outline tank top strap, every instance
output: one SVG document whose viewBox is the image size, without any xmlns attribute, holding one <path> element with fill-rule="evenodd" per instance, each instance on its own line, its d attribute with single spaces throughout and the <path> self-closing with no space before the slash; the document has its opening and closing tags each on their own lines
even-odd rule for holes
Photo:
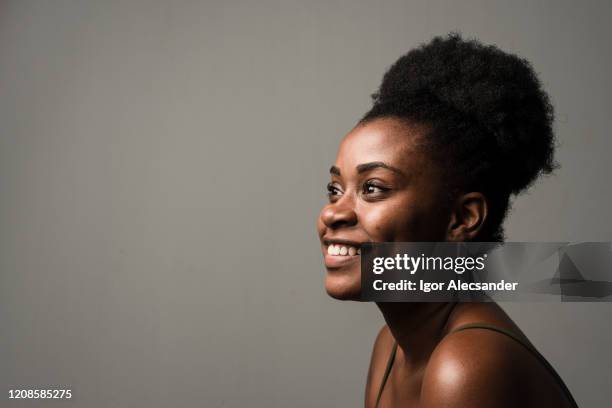
<svg viewBox="0 0 612 408">
<path fill-rule="evenodd" d="M 449 332 L 447 336 L 453 333 L 470 329 L 483 329 L 495 331 L 503 334 L 511 338 L 524 346 L 532 351 L 537 351 L 533 345 L 525 338 L 518 335 L 508 329 L 491 324 L 487 323 L 468 323 L 470 324 L 465 324 L 458 327 Z"/>
<path fill-rule="evenodd" d="M 398 344 L 397 342 L 394 342 L 387 364 L 383 377 L 376 399 L 375 408 L 377 408 L 379 404 L 380 399 L 382 395 L 383 390 L 391 371 L 395 358 L 397 352 Z"/>
</svg>

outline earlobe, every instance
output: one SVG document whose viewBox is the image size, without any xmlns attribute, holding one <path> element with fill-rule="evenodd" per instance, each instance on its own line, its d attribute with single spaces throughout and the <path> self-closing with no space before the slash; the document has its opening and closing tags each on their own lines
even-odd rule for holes
<svg viewBox="0 0 612 408">
<path fill-rule="evenodd" d="M 458 197 L 452 209 L 447 234 L 447 241 L 470 241 L 476 238 L 483 227 L 488 214 L 488 203 L 486 198 L 481 192 L 469 192 Z"/>
</svg>

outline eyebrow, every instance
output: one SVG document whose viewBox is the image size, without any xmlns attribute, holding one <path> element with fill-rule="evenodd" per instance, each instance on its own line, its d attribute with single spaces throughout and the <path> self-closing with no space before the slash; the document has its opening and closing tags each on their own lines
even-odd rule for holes
<svg viewBox="0 0 612 408">
<path fill-rule="evenodd" d="M 404 175 L 402 171 L 398 169 L 383 162 L 378 161 L 376 162 L 372 162 L 361 164 L 356 167 L 357 171 L 359 174 L 378 168 L 382 168 L 387 169 L 401 175 Z M 340 170 L 336 165 L 332 165 L 329 171 L 332 175 L 342 176 Z"/>
<path fill-rule="evenodd" d="M 359 174 L 364 173 L 364 172 L 378 168 L 383 168 L 391 171 L 396 173 L 400 175 L 404 175 L 402 171 L 398 169 L 383 162 L 372 162 L 361 164 L 356 167 Z"/>
</svg>

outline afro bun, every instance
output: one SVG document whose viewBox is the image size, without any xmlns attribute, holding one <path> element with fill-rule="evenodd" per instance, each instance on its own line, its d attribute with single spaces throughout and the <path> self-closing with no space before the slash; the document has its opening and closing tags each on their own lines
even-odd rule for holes
<svg viewBox="0 0 612 408">
<path fill-rule="evenodd" d="M 380 117 L 393 117 L 428 124 L 431 130 L 427 136 L 427 144 L 448 170 L 448 178 L 455 188 L 464 191 L 482 191 L 493 204 L 489 216 L 488 240 L 503 240 L 502 223 L 508 208 L 510 194 L 517 194 L 529 187 L 540 174 L 549 173 L 556 167 L 554 160 L 553 108 L 529 62 L 491 45 L 484 45 L 475 40 L 464 40 L 456 32 L 444 37 L 437 37 L 402 56 L 387 71 L 377 92 L 372 95 L 374 105 L 359 122 L 364 123 Z"/>
</svg>

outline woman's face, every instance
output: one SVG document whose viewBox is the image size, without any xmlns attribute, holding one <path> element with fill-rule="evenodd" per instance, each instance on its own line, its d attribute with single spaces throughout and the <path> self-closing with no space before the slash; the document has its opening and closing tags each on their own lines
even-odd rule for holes
<svg viewBox="0 0 612 408">
<path fill-rule="evenodd" d="M 326 289 L 330 296 L 340 299 L 359 299 L 361 282 L 359 247 L 363 242 L 424 241 L 444 241 L 450 217 L 450 209 L 439 166 L 425 154 L 421 148 L 426 127 L 408 124 L 395 118 L 381 118 L 355 127 L 342 141 L 334 164 L 330 170 L 331 181 L 328 187 L 329 203 L 322 209 L 318 222 L 318 230 L 327 270 Z"/>
</svg>

